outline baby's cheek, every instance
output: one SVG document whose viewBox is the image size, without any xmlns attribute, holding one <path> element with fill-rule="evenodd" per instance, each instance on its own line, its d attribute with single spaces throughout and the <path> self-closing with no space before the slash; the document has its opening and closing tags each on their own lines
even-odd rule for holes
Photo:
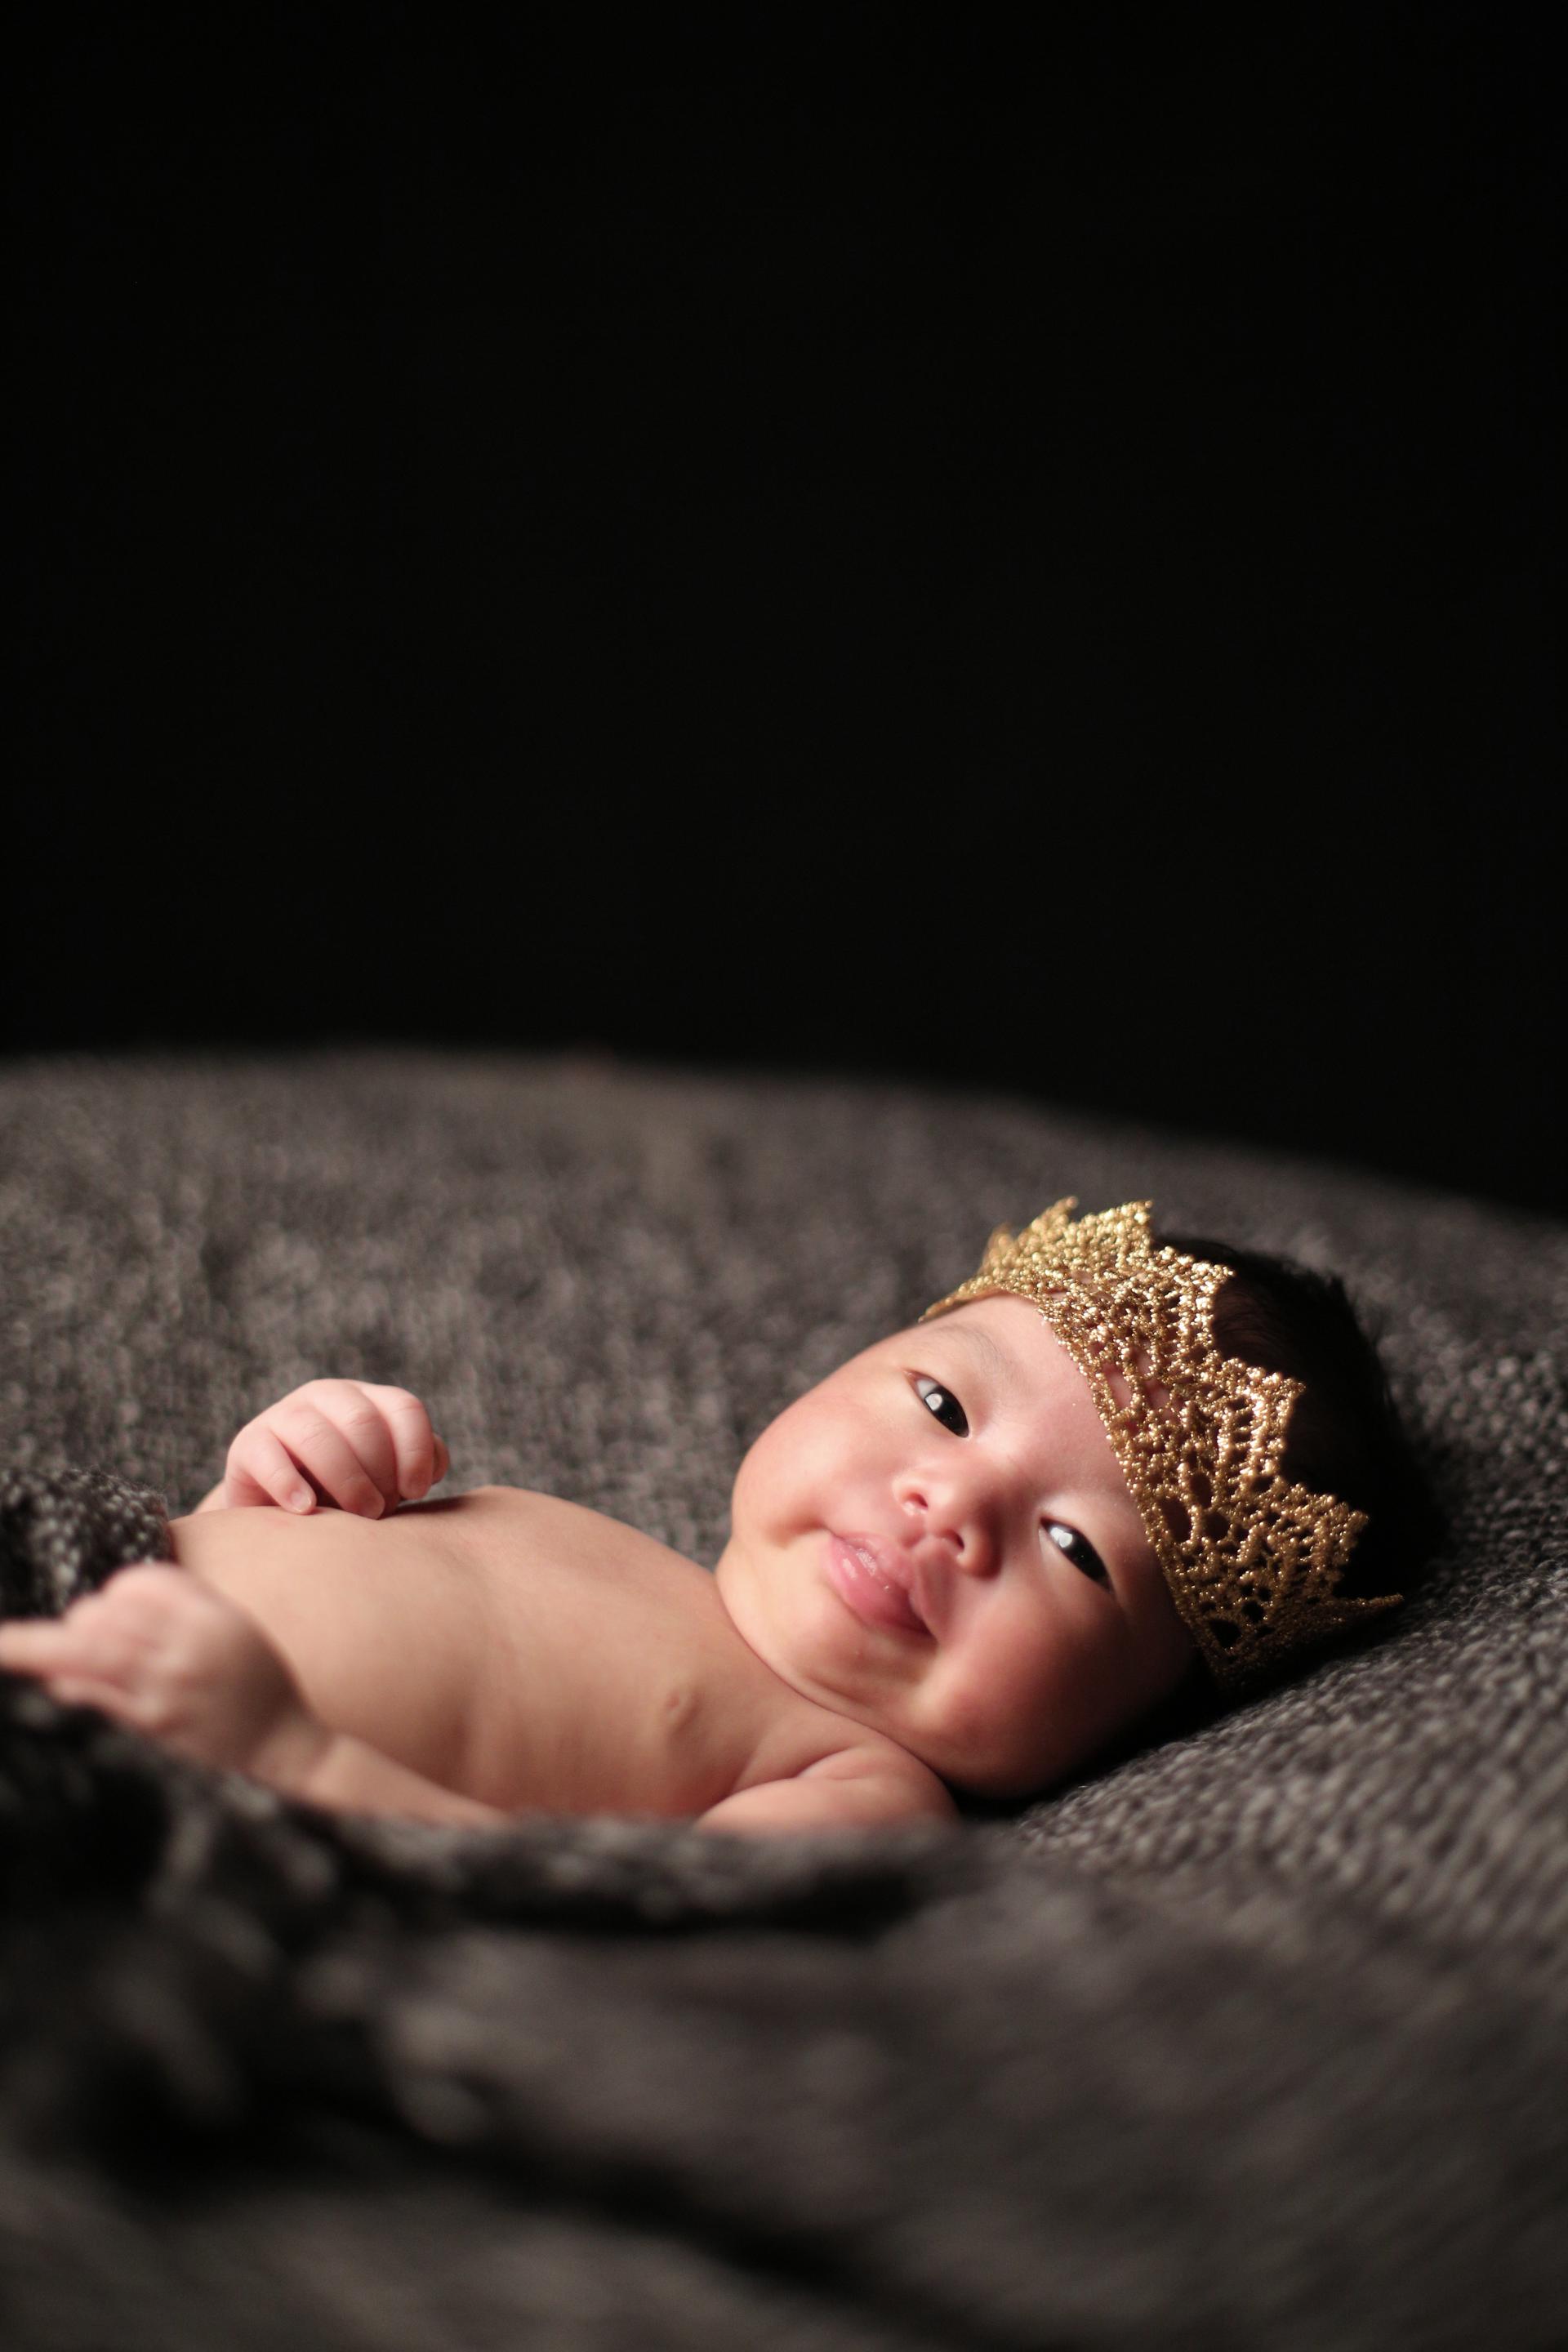
<svg viewBox="0 0 1568 2352">
<path fill-rule="evenodd" d="M 754 1517 L 765 1508 L 769 1487 L 769 1432 L 765 1431 L 746 1452 L 738 1468 L 731 1490 L 731 1513 L 737 1522 L 743 1517 Z"/>
<path fill-rule="evenodd" d="M 954 1718 L 973 1768 L 1005 1783 L 1007 1790 L 1033 1789 L 1047 1772 L 1071 1760 L 1077 1739 L 1075 1695 L 1059 1645 L 1036 1629 L 1019 1630 L 987 1661 L 987 1673 L 966 1689 Z"/>
<path fill-rule="evenodd" d="M 806 1398 L 776 1417 L 754 1440 L 741 1463 L 732 1491 L 733 1508 L 763 1521 L 789 1520 L 810 1507 L 813 1488 L 820 1473 L 823 1450 L 822 1435 Z"/>
<path fill-rule="evenodd" d="M 994 1672 L 943 1673 L 939 1660 L 933 1662 L 930 1681 L 915 1700 L 917 1713 L 929 1725 L 942 1755 L 934 1769 L 957 1772 L 964 1766 L 979 1770 L 1012 1744 L 1010 1735 L 1021 1712 L 1016 1693 L 1002 1684 Z"/>
</svg>

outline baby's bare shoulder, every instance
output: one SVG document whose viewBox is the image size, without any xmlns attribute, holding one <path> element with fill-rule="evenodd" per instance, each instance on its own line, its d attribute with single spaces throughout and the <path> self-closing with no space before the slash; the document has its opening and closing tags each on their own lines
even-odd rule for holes
<svg viewBox="0 0 1568 2352">
<path fill-rule="evenodd" d="M 919 1759 L 879 1737 L 874 1744 L 858 1742 L 821 1757 L 795 1775 L 742 1787 L 704 1813 L 695 1826 L 705 1832 L 763 1836 L 844 1828 L 876 1828 L 921 1821 L 957 1824 L 959 1810 L 942 1780 Z"/>
<path fill-rule="evenodd" d="M 839 1782 L 870 1782 L 900 1793 L 907 1800 L 910 1811 L 949 1818 L 956 1816 L 957 1806 L 942 1778 L 911 1753 L 878 1734 L 838 1749 L 806 1766 L 798 1778 Z"/>
<path fill-rule="evenodd" d="M 906 1781 L 912 1787 L 945 1790 L 945 1784 L 931 1769 L 908 1750 L 880 1734 L 868 1732 L 803 1768 L 800 1777 L 847 1780 L 872 1777 Z"/>
</svg>

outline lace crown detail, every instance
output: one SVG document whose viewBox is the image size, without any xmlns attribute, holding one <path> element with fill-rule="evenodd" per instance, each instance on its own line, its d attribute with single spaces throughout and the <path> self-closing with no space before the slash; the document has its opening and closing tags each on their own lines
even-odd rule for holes
<svg viewBox="0 0 1568 2352">
<path fill-rule="evenodd" d="M 1133 1202 L 1073 1221 L 1074 1195 L 1056 1202 L 1016 1235 L 1005 1225 L 993 1232 L 977 1273 L 924 1311 L 921 1322 L 984 1296 L 1015 1294 L 1033 1303 L 1083 1371 L 1176 1605 L 1215 1680 L 1228 1691 L 1258 1680 L 1327 1638 L 1400 1604 L 1401 1595 L 1353 1599 L 1340 1594 L 1340 1578 L 1367 1518 L 1340 1500 L 1289 1482 L 1280 1467 L 1292 1412 L 1305 1384 L 1221 1351 L 1213 1330 L 1214 1298 L 1234 1271 L 1151 1243 L 1151 1202 Z"/>
</svg>

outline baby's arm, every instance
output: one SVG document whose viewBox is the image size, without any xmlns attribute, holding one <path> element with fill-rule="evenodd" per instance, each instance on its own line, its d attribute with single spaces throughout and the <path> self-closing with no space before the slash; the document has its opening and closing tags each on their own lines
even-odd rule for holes
<svg viewBox="0 0 1568 2352">
<path fill-rule="evenodd" d="M 247 1423 L 229 1446 L 224 1478 L 197 1504 L 195 1511 L 278 1506 L 308 1515 L 320 1503 L 374 1518 L 395 1510 L 401 1502 L 422 1499 L 449 1471 L 449 1456 L 421 1401 L 398 1387 L 321 1378 L 306 1383 Z"/>
<path fill-rule="evenodd" d="M 500 1824 L 512 1817 L 408 1769 L 355 1737 L 333 1731 L 311 1712 L 287 1663 L 251 1618 L 205 1582 L 166 1562 L 149 1562 L 119 1570 L 98 1593 L 79 1600 L 58 1620 L 11 1620 L 0 1625 L 0 1669 L 36 1676 L 62 1705 L 87 1705 L 179 1754 L 216 1768 L 237 1769 L 296 1797 L 325 1807 L 446 1822 Z"/>
</svg>

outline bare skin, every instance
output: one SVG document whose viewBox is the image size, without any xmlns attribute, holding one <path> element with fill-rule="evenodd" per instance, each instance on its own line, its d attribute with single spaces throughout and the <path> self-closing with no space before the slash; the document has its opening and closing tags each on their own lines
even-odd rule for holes
<svg viewBox="0 0 1568 2352">
<path fill-rule="evenodd" d="M 642 1533 L 558 1497 L 490 1486 L 440 1502 L 423 1498 L 447 1465 L 423 1406 L 405 1391 L 342 1381 L 310 1382 L 241 1432 L 217 1489 L 170 1528 L 173 1561 L 125 1569 L 59 1620 L 0 1625 L 0 1668 L 37 1674 L 59 1698 L 91 1704 L 173 1748 L 332 1807 L 494 1824 L 526 1811 L 694 1818 L 698 1828 L 751 1835 L 957 1817 L 950 1788 L 1021 1796 L 1059 1776 L 1175 1687 L 1193 1657 L 1085 1383 L 1047 1325 L 1020 1300 L 990 1298 L 876 1344 L 779 1415 L 749 1451 L 734 1485 L 731 1539 L 712 1574 Z"/>
<path fill-rule="evenodd" d="M 704 1816 L 737 1792 L 800 1775 L 836 1753 L 882 1757 L 915 1796 L 921 1776 L 895 1744 L 795 1691 L 759 1659 L 736 1632 L 709 1572 L 639 1531 L 570 1502 L 538 1493 L 488 1486 L 453 1499 L 408 1505 L 375 1522 L 347 1514 L 216 1509 L 172 1523 L 175 1560 L 251 1617 L 290 1666 L 310 1715 L 428 1780 L 503 1815 L 527 1811 Z"/>
</svg>

